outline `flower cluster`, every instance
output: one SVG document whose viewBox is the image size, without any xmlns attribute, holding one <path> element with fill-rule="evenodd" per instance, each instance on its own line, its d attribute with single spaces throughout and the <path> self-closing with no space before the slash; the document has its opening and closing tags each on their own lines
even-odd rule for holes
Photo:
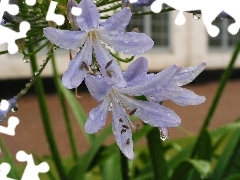
<svg viewBox="0 0 240 180">
<path fill-rule="evenodd" d="M 65 87 L 69 89 L 78 87 L 84 79 L 89 91 L 94 99 L 101 103 L 99 106 L 91 110 L 85 125 L 85 129 L 87 133 L 95 133 L 104 126 L 108 112 L 112 111 L 112 128 L 117 144 L 125 156 L 130 159 L 134 159 L 132 135 L 131 130 L 134 126 L 130 120 L 130 116 L 134 114 L 144 122 L 159 128 L 162 133 L 167 136 L 169 127 L 174 127 L 179 126 L 181 121 L 178 115 L 170 109 L 162 105 L 162 101 L 170 100 L 179 105 L 197 105 L 205 102 L 205 97 L 196 95 L 194 92 L 180 87 L 193 81 L 204 69 L 206 64 L 202 63 L 197 66 L 183 68 L 173 65 L 156 74 L 148 74 L 148 64 L 146 58 L 140 57 L 132 63 L 123 74 L 116 60 L 105 46 L 107 45 L 117 51 L 134 56 L 142 54 L 152 48 L 154 44 L 153 40 L 144 33 L 132 32 L 125 32 L 125 29 L 129 22 L 132 14 L 130 8 L 123 8 L 104 22 L 100 22 L 100 14 L 95 4 L 90 0 L 83 0 L 78 4 L 72 0 L 68 4 L 69 12 L 72 5 L 82 9 L 81 15 L 74 17 L 67 14 L 73 30 L 62 30 L 49 27 L 44 29 L 44 35 L 54 44 L 61 48 L 79 50 L 78 54 L 70 61 L 69 66 L 62 78 L 62 82 Z M 148 101 L 137 100 L 130 97 L 144 95 Z M 130 111 L 128 114 L 126 108 Z"/>
</svg>

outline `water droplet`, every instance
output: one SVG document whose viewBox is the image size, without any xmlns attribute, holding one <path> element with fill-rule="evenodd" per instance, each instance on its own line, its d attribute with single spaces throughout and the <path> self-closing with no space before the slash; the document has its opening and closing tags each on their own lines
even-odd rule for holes
<svg viewBox="0 0 240 180">
<path fill-rule="evenodd" d="M 25 87 L 26 85 L 26 87 L 30 87 L 31 84 L 30 83 L 26 83 Z"/>
<path fill-rule="evenodd" d="M 18 105 L 16 104 L 12 109 L 11 108 L 12 112 L 14 112 L 18 111 Z"/>
<path fill-rule="evenodd" d="M 201 14 L 194 13 L 193 16 L 193 17 L 195 20 L 199 20 L 201 18 Z"/>
<path fill-rule="evenodd" d="M 24 56 L 23 60 L 25 64 L 26 63 L 29 63 L 30 61 L 30 57 L 28 56 Z"/>
<path fill-rule="evenodd" d="M 166 128 L 159 128 L 160 132 L 160 139 L 163 141 L 167 140 L 169 138 L 168 133 L 168 129 Z"/>
<path fill-rule="evenodd" d="M 36 77 L 39 73 L 40 72 L 35 72 L 34 74 Z"/>
<path fill-rule="evenodd" d="M 109 105 L 108 111 L 112 111 L 113 106 L 111 102 Z"/>
</svg>

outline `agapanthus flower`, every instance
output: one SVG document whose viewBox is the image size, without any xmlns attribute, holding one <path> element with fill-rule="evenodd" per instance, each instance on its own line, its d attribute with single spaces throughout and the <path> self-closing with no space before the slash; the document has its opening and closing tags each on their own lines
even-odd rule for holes
<svg viewBox="0 0 240 180">
<path fill-rule="evenodd" d="M 135 126 L 131 122 L 129 116 L 133 114 L 141 119 L 143 122 L 159 128 L 166 136 L 168 127 L 174 127 L 179 126 L 181 121 L 178 115 L 173 111 L 167 107 L 163 106 L 161 102 L 168 99 L 180 105 L 195 105 L 203 103 L 205 101 L 205 97 L 196 95 L 196 94 L 189 90 L 178 87 L 191 82 L 205 67 L 205 63 L 201 63 L 200 65 L 186 68 L 179 68 L 175 64 L 156 74 L 147 74 L 148 69 L 147 58 L 140 57 L 130 65 L 123 75 L 124 79 L 127 83 L 124 87 L 122 83 L 117 83 L 113 85 L 107 83 L 103 76 L 99 75 L 86 75 L 85 82 L 89 91 L 95 100 L 102 103 L 95 108 L 91 110 L 85 125 L 85 131 L 91 134 L 96 132 L 105 125 L 107 115 L 110 107 L 112 114 L 112 128 L 117 144 L 125 156 L 130 159 L 134 159 L 132 136 L 131 130 L 130 128 Z M 150 101 L 142 101 L 131 98 L 130 96 L 139 96 L 144 94 Z M 131 111 L 127 115 L 125 107 Z"/>
<path fill-rule="evenodd" d="M 14 96 L 14 97 L 7 101 L 8 100 L 2 100 L 0 104 L 0 122 L 6 117 L 10 110 L 12 110 L 16 105 L 18 99 L 17 96 Z"/>
<path fill-rule="evenodd" d="M 83 68 L 92 64 L 92 47 L 93 49 L 102 75 L 111 83 L 122 79 L 122 73 L 116 62 L 113 60 L 111 67 L 106 72 L 105 66 L 113 59 L 109 52 L 104 50 L 102 43 L 103 42 L 110 46 L 112 48 L 123 53 L 135 56 L 143 53 L 152 48 L 154 43 L 150 37 L 143 33 L 129 32 L 124 33 L 124 31 L 130 20 L 132 13 L 128 8 L 124 8 L 112 16 L 102 23 L 100 21 L 100 14 L 95 4 L 90 0 L 82 0 L 77 7 L 82 9 L 82 14 L 76 17 L 76 21 L 81 31 L 60 30 L 49 27 L 44 30 L 44 35 L 53 43 L 61 48 L 70 49 L 77 49 L 81 47 L 80 52 L 70 61 L 68 69 L 63 75 L 62 82 L 65 87 L 71 89 L 79 86 L 87 73 L 87 68 Z"/>
<path fill-rule="evenodd" d="M 130 3 L 135 6 L 149 6 L 156 0 L 122 0 L 122 3 Z"/>
</svg>

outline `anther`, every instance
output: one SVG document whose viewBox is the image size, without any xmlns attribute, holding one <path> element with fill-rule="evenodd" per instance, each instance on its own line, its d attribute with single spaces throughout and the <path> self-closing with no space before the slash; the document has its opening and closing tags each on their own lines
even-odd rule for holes
<svg viewBox="0 0 240 180">
<path fill-rule="evenodd" d="M 121 132 L 121 134 L 127 131 L 125 130 L 127 129 L 122 129 Z"/>
<path fill-rule="evenodd" d="M 126 145 L 129 145 L 130 143 L 130 139 L 128 138 L 126 142 Z"/>
<path fill-rule="evenodd" d="M 137 110 L 137 108 L 134 109 L 129 112 L 129 116 L 133 115 Z"/>
<path fill-rule="evenodd" d="M 112 60 L 111 60 L 106 64 L 105 69 L 108 69 L 112 63 L 114 61 Z"/>
<path fill-rule="evenodd" d="M 138 28 L 134 28 L 132 31 L 132 32 L 136 32 L 139 33 L 140 32 Z"/>
<path fill-rule="evenodd" d="M 80 67 L 80 69 L 87 69 L 85 70 L 89 71 L 89 68 L 86 62 L 84 61 L 83 61 Z"/>
<path fill-rule="evenodd" d="M 120 117 L 119 122 L 123 123 L 123 119 L 121 118 Z"/>
<path fill-rule="evenodd" d="M 111 79 L 112 75 L 110 71 L 106 71 L 107 74 Z"/>
<path fill-rule="evenodd" d="M 130 129 L 129 128 L 127 125 L 123 124 L 122 127 L 126 129 Z"/>
</svg>

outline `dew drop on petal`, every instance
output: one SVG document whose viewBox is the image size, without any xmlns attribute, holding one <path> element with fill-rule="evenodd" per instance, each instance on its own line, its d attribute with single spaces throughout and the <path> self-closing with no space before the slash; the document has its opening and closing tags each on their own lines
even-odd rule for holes
<svg viewBox="0 0 240 180">
<path fill-rule="evenodd" d="M 108 109 L 108 111 L 112 111 L 113 106 L 112 103 L 110 103 Z"/>
<path fill-rule="evenodd" d="M 18 105 L 17 104 L 10 110 L 13 112 L 19 111 L 18 110 Z"/>
<path fill-rule="evenodd" d="M 195 20 L 199 20 L 201 18 L 201 14 L 195 13 L 193 13 L 193 17 Z"/>
<path fill-rule="evenodd" d="M 167 140 L 169 138 L 168 133 L 168 128 L 159 128 L 160 132 L 160 139 L 163 141 Z"/>
</svg>

